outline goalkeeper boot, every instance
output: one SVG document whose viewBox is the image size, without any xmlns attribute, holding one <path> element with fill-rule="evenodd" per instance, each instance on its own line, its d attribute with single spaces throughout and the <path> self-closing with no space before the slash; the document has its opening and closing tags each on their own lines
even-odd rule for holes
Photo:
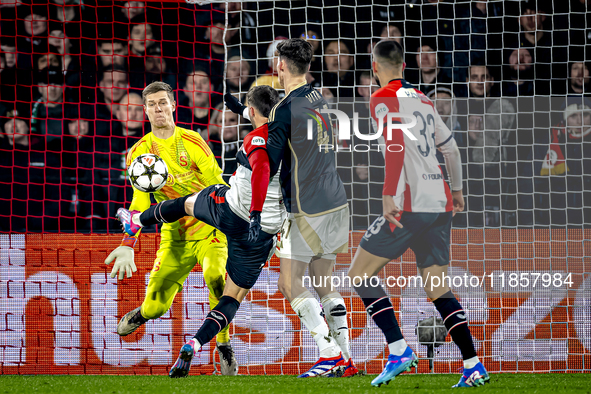
<svg viewBox="0 0 591 394">
<path fill-rule="evenodd" d="M 187 377 L 190 370 L 191 364 L 193 358 L 195 353 L 194 344 L 193 339 L 181 347 L 179 356 L 169 372 L 169 376 L 172 378 L 176 378 Z"/>
<path fill-rule="evenodd" d="M 338 377 L 342 376 L 343 372 L 347 365 L 344 360 L 340 352 L 339 355 L 335 357 L 329 358 L 320 358 L 309 370 L 302 374 L 297 377 L 300 378 L 306 378 L 322 376 L 325 377 Z"/>
<path fill-rule="evenodd" d="M 351 377 L 356 375 L 360 373 L 360 372 L 355 365 L 352 358 L 349 358 L 349 360 L 346 364 L 342 377 Z"/>
<path fill-rule="evenodd" d="M 238 365 L 232 348 L 230 342 L 225 343 L 217 343 L 216 346 L 220 360 L 221 371 L 222 375 L 229 376 L 236 376 L 238 373 Z"/>
<path fill-rule="evenodd" d="M 460 380 L 456 385 L 452 386 L 453 388 L 460 387 L 473 387 L 482 386 L 489 382 L 490 378 L 481 361 L 472 368 L 464 368 L 462 376 Z"/>
<path fill-rule="evenodd" d="M 416 372 L 416 367 L 418 363 L 418 358 L 412 349 L 407 346 L 404 353 L 400 356 L 390 354 L 387 362 L 382 373 L 371 382 L 371 385 L 379 387 L 385 383 L 387 384 L 397 376 L 405 371 L 409 371 L 413 366 Z"/>
<path fill-rule="evenodd" d="M 132 333 L 149 320 L 144 318 L 141 314 L 141 306 L 124 315 L 119 322 L 117 326 L 117 333 L 121 336 L 126 336 Z"/>
<path fill-rule="evenodd" d="M 136 210 L 130 211 L 124 208 L 118 208 L 116 215 L 121 224 L 123 231 L 130 236 L 134 236 L 138 233 L 141 228 L 141 226 L 133 222 L 132 218 L 134 214 L 138 214 L 141 212 Z"/>
</svg>

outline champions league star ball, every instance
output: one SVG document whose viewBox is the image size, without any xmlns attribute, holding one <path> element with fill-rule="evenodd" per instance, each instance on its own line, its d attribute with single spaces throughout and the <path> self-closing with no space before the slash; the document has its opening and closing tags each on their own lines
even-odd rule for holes
<svg viewBox="0 0 591 394">
<path fill-rule="evenodd" d="M 158 191 L 166 184 L 168 175 L 168 169 L 166 163 L 158 156 L 154 154 L 148 153 L 139 156 L 132 162 L 128 169 L 129 178 L 132 186 L 139 191 L 152 193 Z"/>
</svg>

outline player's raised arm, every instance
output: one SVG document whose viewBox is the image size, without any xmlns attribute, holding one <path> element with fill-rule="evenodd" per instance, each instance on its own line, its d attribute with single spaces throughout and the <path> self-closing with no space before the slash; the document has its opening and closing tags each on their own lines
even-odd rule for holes
<svg viewBox="0 0 591 394">
<path fill-rule="evenodd" d="M 451 132 L 447 126 L 443 121 L 435 108 L 435 142 L 436 146 L 443 154 L 445 163 L 450 179 L 454 209 L 453 210 L 454 215 L 464 210 L 464 202 L 462 188 L 463 181 L 462 177 L 461 156 L 456 142 Z"/>
<path fill-rule="evenodd" d="M 132 277 L 132 273 L 138 271 L 134 262 L 134 248 L 137 242 L 139 236 L 139 232 L 134 235 L 130 235 L 124 232 L 124 236 L 119 247 L 113 250 L 105 260 L 105 264 L 109 265 L 114 262 L 110 275 L 113 279 L 119 272 L 118 279 L 122 280 L 126 274 L 127 278 Z M 151 204 L 149 193 L 143 192 L 133 187 L 133 197 L 128 211 L 143 211 L 149 208 Z M 127 169 L 137 156 L 148 152 L 143 148 L 144 142 L 141 140 L 130 149 L 126 159 L 126 163 Z"/>
<path fill-rule="evenodd" d="M 251 182 L 251 193 L 252 197 L 250 211 L 249 242 L 255 242 L 258 238 L 259 233 L 261 229 L 261 214 L 266 197 L 268 188 L 270 181 L 270 160 L 267 152 L 268 146 L 268 117 L 272 109 L 279 100 L 279 96 L 276 90 L 268 86 L 258 86 L 250 89 L 247 95 L 247 101 L 250 105 L 247 107 L 248 117 L 252 123 L 255 129 L 246 136 L 243 146 L 245 154 L 249 162 L 252 171 Z"/>
</svg>

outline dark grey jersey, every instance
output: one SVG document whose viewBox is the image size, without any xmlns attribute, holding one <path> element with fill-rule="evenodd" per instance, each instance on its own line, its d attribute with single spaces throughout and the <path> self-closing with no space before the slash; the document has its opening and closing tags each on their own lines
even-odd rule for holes
<svg viewBox="0 0 591 394">
<path fill-rule="evenodd" d="M 269 137 L 267 150 L 269 157 L 272 176 L 278 171 L 280 163 L 282 162 L 280 178 L 286 209 L 290 213 L 315 216 L 344 208 L 347 204 L 345 189 L 336 169 L 334 147 L 335 143 L 330 119 L 327 114 L 322 115 L 318 112 L 329 107 L 320 93 L 308 84 L 302 83 L 293 90 L 271 110 L 269 117 Z"/>
</svg>

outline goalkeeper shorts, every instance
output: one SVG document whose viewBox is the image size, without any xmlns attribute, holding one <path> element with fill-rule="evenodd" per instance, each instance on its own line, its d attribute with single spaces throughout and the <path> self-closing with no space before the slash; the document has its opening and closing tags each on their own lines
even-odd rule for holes
<svg viewBox="0 0 591 394">
<path fill-rule="evenodd" d="M 378 217 L 368 229 L 362 238 L 359 246 L 370 253 L 390 260 L 399 258 L 409 247 L 415 254 L 418 268 L 427 268 L 434 265 L 444 266 L 449 264 L 450 252 L 450 237 L 453 212 L 435 213 L 425 213 L 403 212 L 399 220 L 404 228 L 399 228 L 389 222 L 382 216 Z"/>
<path fill-rule="evenodd" d="M 249 222 L 241 218 L 232 211 L 225 197 L 229 187 L 225 185 L 214 185 L 204 189 L 197 195 L 194 207 L 194 217 L 220 230 L 226 235 L 228 246 L 228 257 L 226 270 L 233 282 L 241 288 L 248 289 L 253 287 L 265 264 L 271 257 L 276 245 L 276 235 L 269 234 L 261 230 L 256 242 L 248 242 Z"/>
<path fill-rule="evenodd" d="M 224 269 L 227 258 L 227 254 L 226 237 L 220 231 L 214 230 L 206 239 L 200 240 L 183 241 L 179 240 L 161 240 L 159 247 L 156 253 L 156 259 L 150 274 L 150 279 L 155 278 L 160 278 L 175 282 L 179 284 L 180 288 L 179 292 L 182 291 L 183 284 L 195 265 L 199 263 L 202 267 L 206 282 L 210 275 L 225 277 Z"/>
</svg>

